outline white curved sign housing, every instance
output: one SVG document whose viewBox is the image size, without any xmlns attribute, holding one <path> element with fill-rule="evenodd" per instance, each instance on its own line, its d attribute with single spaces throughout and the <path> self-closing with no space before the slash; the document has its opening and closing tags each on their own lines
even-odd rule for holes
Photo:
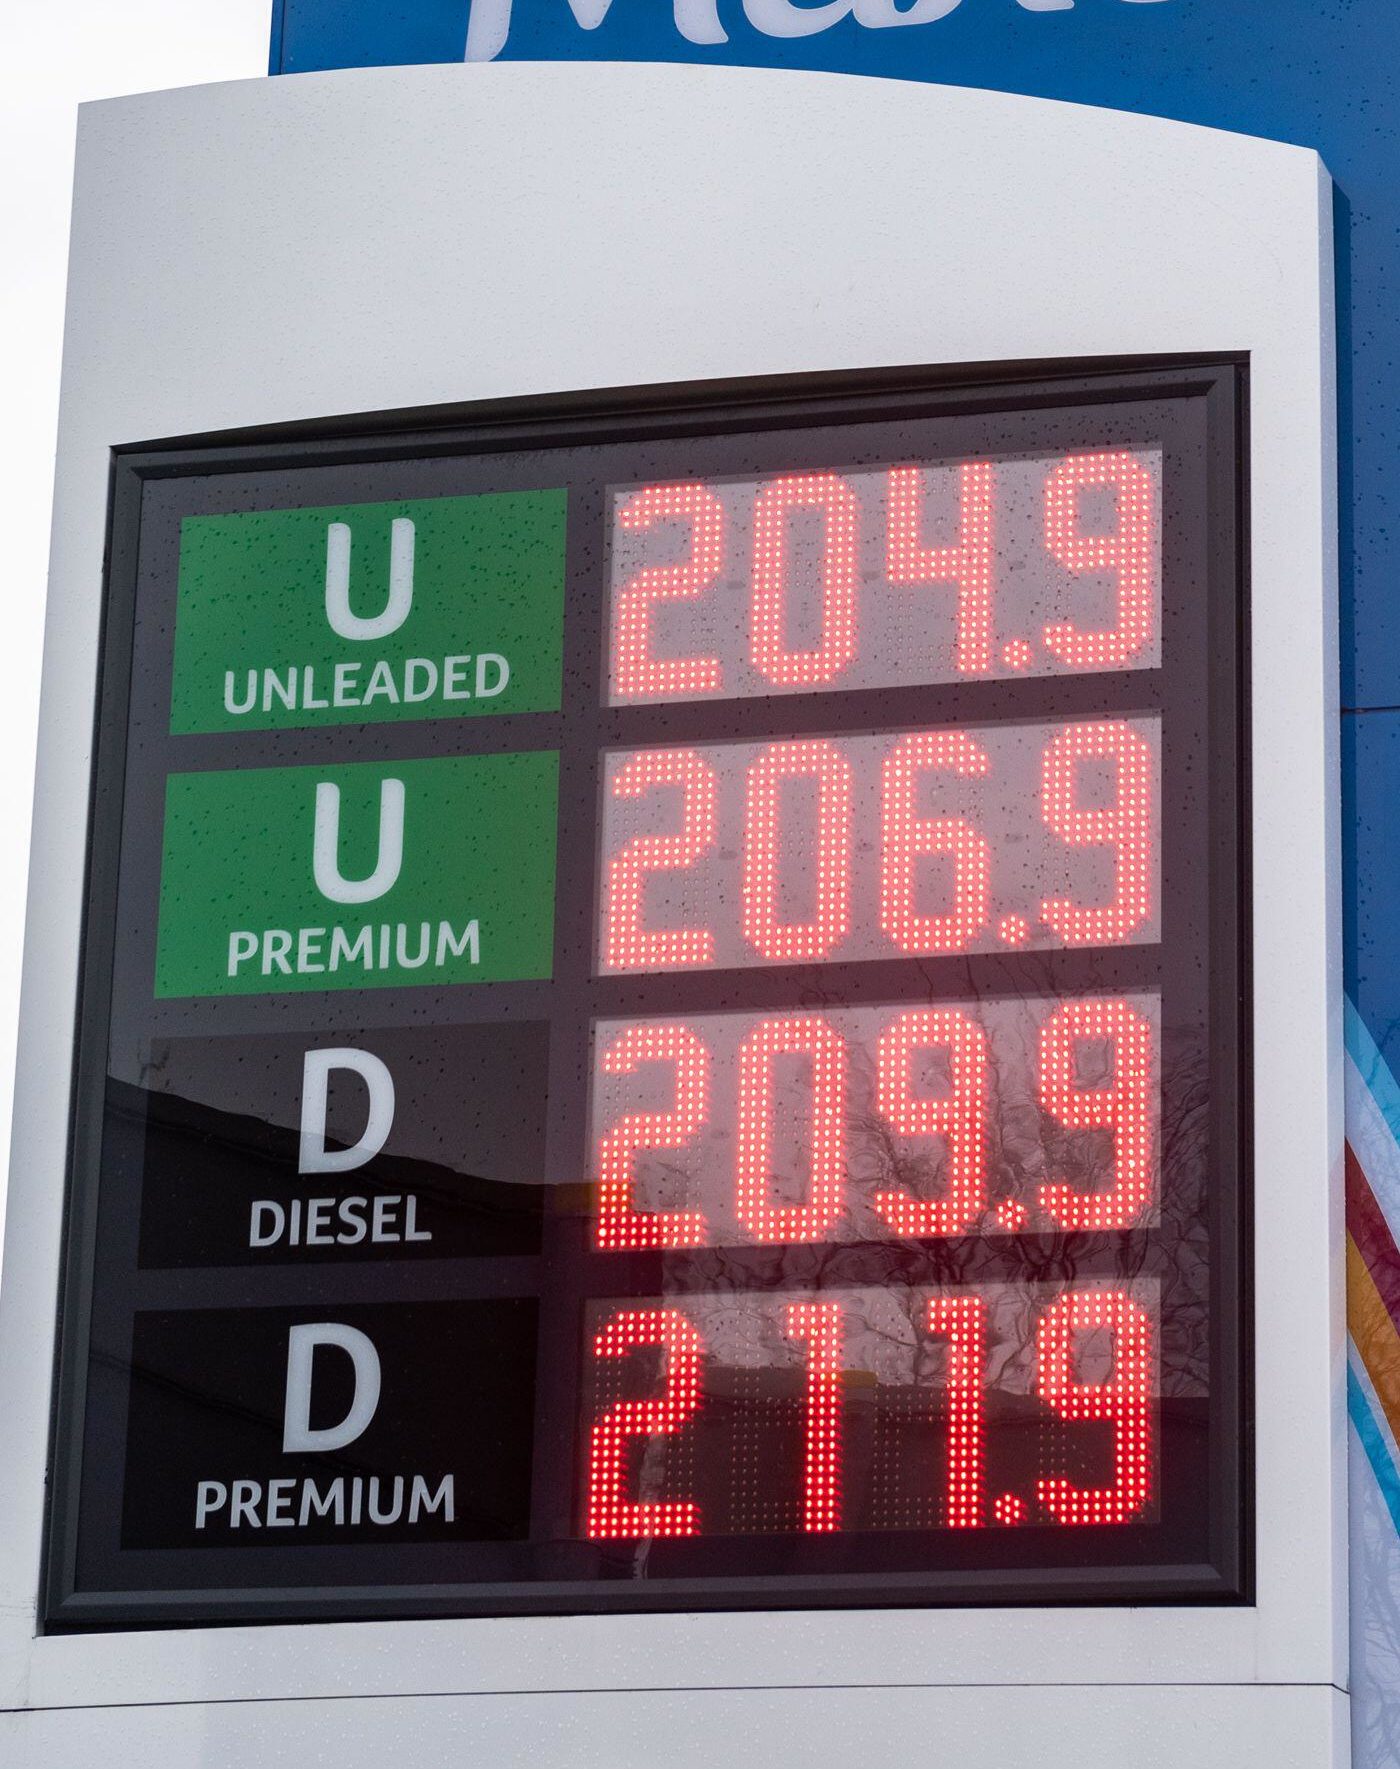
<svg viewBox="0 0 1400 1769">
<path fill-rule="evenodd" d="M 499 65 L 339 73 L 114 101 L 85 110 L 78 163 L 48 651 L 0 1356 L 0 1730 L 14 1761 L 378 1762 L 410 1736 L 427 1760 L 656 1762 L 841 1762 L 877 1751 L 962 1764 L 1308 1766 L 1348 1762 L 1341 1345 L 1334 450 L 1330 182 L 1311 152 L 1167 122 L 980 92 L 752 69 Z"/>
</svg>

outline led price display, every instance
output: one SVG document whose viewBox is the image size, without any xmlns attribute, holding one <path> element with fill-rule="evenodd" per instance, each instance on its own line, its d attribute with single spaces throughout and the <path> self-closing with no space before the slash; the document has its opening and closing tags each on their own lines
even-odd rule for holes
<svg viewBox="0 0 1400 1769">
<path fill-rule="evenodd" d="M 609 694 L 614 704 L 714 696 L 748 696 L 833 687 L 874 688 L 981 677 L 1155 667 L 1160 659 L 1161 450 L 1114 449 L 1042 457 L 899 464 L 845 473 L 829 470 L 639 486 L 611 493 Z"/>
<path fill-rule="evenodd" d="M 601 1250 L 912 1240 L 977 1234 L 1128 1229 L 1155 1220 L 1159 1199 L 1160 999 L 1134 996 L 1038 997 L 600 1023 L 595 1034 L 592 1126 L 597 1199 L 594 1239 Z"/>
<path fill-rule="evenodd" d="M 1046 381 L 907 385 L 553 419 L 256 449 L 154 451 L 119 466 L 77 1093 L 46 1625 L 584 1610 L 1243 1598 L 1249 1582 L 1240 1231 L 1247 1176 L 1246 768 L 1236 369 L 1195 365 Z"/>
<path fill-rule="evenodd" d="M 1152 720 L 1104 719 L 1049 725 L 968 726 L 697 748 L 610 752 L 605 759 L 600 967 L 609 972 L 940 954 L 1047 945 L 1081 947 L 1153 942 L 1158 936 L 1160 726 Z"/>
<path fill-rule="evenodd" d="M 892 1286 L 824 1294 L 715 1295 L 595 1305 L 587 1323 L 592 1356 L 586 1528 L 594 1541 L 755 1534 L 1067 1526 L 1115 1526 L 1156 1519 L 1157 1287 L 1087 1284 L 1068 1291 L 1031 1285 L 930 1290 Z M 643 1399 L 633 1366 L 647 1366 L 653 1379 Z"/>
</svg>

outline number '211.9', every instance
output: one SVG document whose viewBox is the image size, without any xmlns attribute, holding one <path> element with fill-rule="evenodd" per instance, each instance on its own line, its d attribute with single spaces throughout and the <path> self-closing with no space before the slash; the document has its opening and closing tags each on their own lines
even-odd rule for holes
<svg viewBox="0 0 1400 1769">
<path fill-rule="evenodd" d="M 969 1529 L 1034 1521 L 1071 1527 L 1120 1525 L 1140 1515 L 1151 1500 L 1153 1480 L 1153 1321 L 1142 1302 L 1123 1289 L 1082 1288 L 1063 1293 L 1041 1313 L 1034 1331 L 1034 1391 L 1047 1416 L 1075 1426 L 1100 1421 L 1112 1427 L 1107 1481 L 1084 1485 L 1060 1473 L 1033 1476 L 1027 1494 L 1002 1493 L 988 1506 L 986 1394 L 990 1379 L 987 1299 L 974 1292 L 930 1295 L 921 1308 L 917 1331 L 946 1344 L 944 1409 L 947 1419 L 943 1527 Z M 647 1399 L 621 1399 L 596 1418 L 589 1440 L 585 1532 L 593 1540 L 694 1537 L 706 1532 L 703 1505 L 694 1497 L 629 1497 L 629 1449 L 642 1439 L 657 1447 L 703 1419 L 707 1349 L 701 1329 L 680 1304 L 625 1306 L 612 1313 L 593 1337 L 592 1353 L 599 1366 L 659 1351 L 662 1393 Z M 847 1306 L 839 1297 L 777 1299 L 782 1334 L 799 1347 L 805 1363 L 802 1399 L 801 1531 L 827 1535 L 843 1529 L 844 1370 Z M 1090 1334 L 1110 1341 L 1111 1371 L 1101 1380 L 1084 1380 L 1079 1373 L 1080 1343 Z"/>
</svg>

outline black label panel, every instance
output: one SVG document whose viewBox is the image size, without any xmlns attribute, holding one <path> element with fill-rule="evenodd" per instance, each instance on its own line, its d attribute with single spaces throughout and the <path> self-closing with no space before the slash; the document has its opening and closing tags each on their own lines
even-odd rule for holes
<svg viewBox="0 0 1400 1769">
<path fill-rule="evenodd" d="M 537 1308 L 530 1298 L 436 1304 L 387 1304 L 372 1308 L 219 1310 L 143 1313 L 134 1322 L 122 1542 L 124 1549 L 221 1548 L 517 1539 L 527 1533 Z"/>
<path fill-rule="evenodd" d="M 141 1087 L 110 1079 L 108 1161 L 123 1172 L 135 1160 L 142 1190 L 140 1262 L 143 1267 L 230 1266 L 343 1260 L 476 1257 L 538 1253 L 544 1155 L 543 1117 L 521 1112 L 517 1088 L 542 1101 L 547 1087 L 548 1027 L 526 1024 L 379 1029 L 315 1036 L 280 1034 L 164 1039 L 152 1047 Z"/>
</svg>

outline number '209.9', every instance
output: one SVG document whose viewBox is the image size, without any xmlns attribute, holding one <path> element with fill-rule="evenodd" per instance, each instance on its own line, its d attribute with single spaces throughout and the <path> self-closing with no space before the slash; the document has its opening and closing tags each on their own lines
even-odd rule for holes
<svg viewBox="0 0 1400 1769">
<path fill-rule="evenodd" d="M 849 1202 L 854 1053 L 839 1016 L 793 1013 L 739 1023 L 732 1125 L 732 1219 L 741 1239 L 760 1245 L 811 1244 L 839 1237 Z M 898 1146 L 929 1144 L 943 1152 L 937 1196 L 917 1195 L 898 1168 L 873 1198 L 877 1232 L 911 1240 L 1026 1228 L 1028 1207 L 1013 1196 L 993 1208 L 987 1169 L 993 1068 L 986 1031 L 976 1017 L 955 1006 L 879 1010 L 872 1112 Z M 1034 1083 L 1040 1113 L 1066 1132 L 1108 1133 L 1108 1163 L 1037 1179 L 1033 1201 L 1046 1229 L 1099 1233 L 1134 1226 L 1157 1201 L 1155 1029 L 1141 1006 L 1120 998 L 1097 997 L 1056 1004 L 1035 1035 Z M 672 1101 L 662 1109 L 624 1111 L 599 1135 L 595 1242 L 600 1251 L 679 1250 L 724 1242 L 702 1208 L 642 1209 L 636 1203 L 638 1157 L 663 1152 L 673 1174 L 695 1166 L 695 1179 L 712 1188 L 717 1177 L 714 1149 L 700 1149 L 688 1165 L 682 1153 L 704 1133 L 713 1116 L 714 1037 L 734 1024 L 723 1020 L 707 1036 L 705 1022 L 633 1022 L 605 1034 L 596 1059 L 604 1077 L 636 1077 L 648 1067 L 670 1069 Z M 807 1074 L 800 1202 L 775 1199 L 776 1069 L 794 1058 Z M 932 1093 L 915 1084 L 915 1067 L 929 1057 L 946 1065 L 950 1086 Z M 1081 1056 L 1099 1051 L 1098 1073 L 1087 1084 L 1080 1071 Z"/>
</svg>

